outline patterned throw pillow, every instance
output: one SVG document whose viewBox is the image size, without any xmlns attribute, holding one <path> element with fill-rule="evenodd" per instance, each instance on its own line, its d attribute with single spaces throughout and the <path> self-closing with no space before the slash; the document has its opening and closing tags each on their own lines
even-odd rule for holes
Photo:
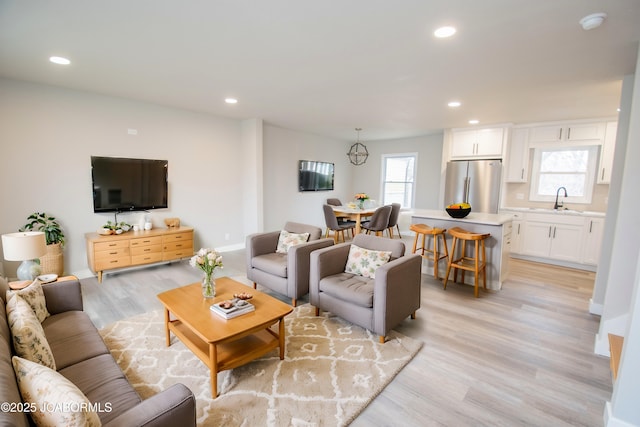
<svg viewBox="0 0 640 427">
<path fill-rule="evenodd" d="M 14 295 L 7 303 L 6 307 L 8 323 L 12 333 L 14 349 L 17 355 L 55 370 L 55 361 L 42 327 L 30 305 L 19 295 Z"/>
<path fill-rule="evenodd" d="M 39 364 L 14 356 L 12 362 L 22 399 L 33 406 L 35 411 L 30 414 L 37 426 L 76 426 L 80 427 L 91 426 L 101 426 L 101 422 L 97 413 L 90 410 L 90 402 L 78 387 L 63 376 L 55 371 Z"/>
<path fill-rule="evenodd" d="M 6 300 L 9 301 L 13 295 L 20 295 L 32 308 L 40 322 L 43 322 L 50 314 L 47 309 L 46 304 L 46 300 L 43 291 L 41 282 L 37 279 L 28 286 L 20 290 L 7 290 L 6 296 Z"/>
<path fill-rule="evenodd" d="M 375 270 L 379 267 L 388 262 L 391 256 L 391 251 L 380 251 L 370 250 L 351 244 L 347 262 L 345 269 L 345 273 L 357 274 L 369 278 L 375 278 Z"/>
<path fill-rule="evenodd" d="M 276 252 L 281 253 L 287 253 L 290 247 L 303 243 L 307 242 L 309 237 L 310 233 L 301 233 L 299 234 L 287 232 L 286 230 L 282 230 L 280 234 L 277 247 Z"/>
</svg>

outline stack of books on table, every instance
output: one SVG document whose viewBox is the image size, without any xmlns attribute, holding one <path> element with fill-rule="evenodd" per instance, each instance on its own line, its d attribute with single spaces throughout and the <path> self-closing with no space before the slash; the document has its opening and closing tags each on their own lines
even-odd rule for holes
<svg viewBox="0 0 640 427">
<path fill-rule="evenodd" d="M 210 310 L 221 317 L 225 319 L 231 319 L 253 311 L 255 311 L 255 306 L 252 304 L 242 300 L 237 301 L 232 301 L 231 306 L 227 308 L 222 305 L 224 303 L 216 303 L 210 306 Z"/>
</svg>

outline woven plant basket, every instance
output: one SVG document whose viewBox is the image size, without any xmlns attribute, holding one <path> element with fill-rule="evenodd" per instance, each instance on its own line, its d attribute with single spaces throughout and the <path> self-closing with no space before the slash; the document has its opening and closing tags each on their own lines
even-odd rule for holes
<svg viewBox="0 0 640 427">
<path fill-rule="evenodd" d="M 63 276 L 64 266 L 63 253 L 60 242 L 55 244 L 51 244 L 46 246 L 47 250 L 46 254 L 40 258 L 41 270 L 41 274 L 56 274 L 59 276 Z"/>
</svg>

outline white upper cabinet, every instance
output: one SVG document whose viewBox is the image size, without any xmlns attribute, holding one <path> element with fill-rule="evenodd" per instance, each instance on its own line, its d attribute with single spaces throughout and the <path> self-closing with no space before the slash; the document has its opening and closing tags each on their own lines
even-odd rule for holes
<svg viewBox="0 0 640 427">
<path fill-rule="evenodd" d="M 502 158 L 504 132 L 504 128 L 488 128 L 486 129 L 462 130 L 454 130 L 452 133 L 451 158 Z"/>
<path fill-rule="evenodd" d="M 537 126 L 531 127 L 530 138 L 530 142 L 548 142 L 571 141 L 581 141 L 604 140 L 606 124 L 603 122 L 595 122 L 593 123 L 576 124 L 566 125 L 557 125 Z"/>
<path fill-rule="evenodd" d="M 617 130 L 617 122 L 607 122 L 606 127 L 603 144 L 601 150 L 597 180 L 597 184 L 609 184 L 610 182 L 613 165 L 613 161 L 615 149 Z"/>
<path fill-rule="evenodd" d="M 529 148 L 528 144 L 529 132 L 529 128 L 514 128 L 512 132 L 510 140 L 508 144 L 508 159 L 506 163 L 506 177 L 504 181 L 514 183 L 523 183 L 528 181 Z"/>
</svg>

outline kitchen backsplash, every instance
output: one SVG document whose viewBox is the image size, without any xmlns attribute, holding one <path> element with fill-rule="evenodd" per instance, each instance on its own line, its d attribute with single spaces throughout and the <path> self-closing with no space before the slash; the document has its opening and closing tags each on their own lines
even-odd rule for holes
<svg viewBox="0 0 640 427">
<path fill-rule="evenodd" d="M 529 183 L 507 183 L 504 188 L 505 189 L 501 205 L 506 208 L 511 207 L 542 208 L 553 208 L 553 202 L 535 202 L 529 201 L 530 186 Z M 606 212 L 607 206 L 607 200 L 609 192 L 609 185 L 604 185 L 595 185 L 591 204 L 587 204 L 571 203 L 565 202 L 564 206 L 570 209 L 581 211 L 585 211 Z M 518 198 L 519 194 L 523 195 L 523 199 Z"/>
</svg>

